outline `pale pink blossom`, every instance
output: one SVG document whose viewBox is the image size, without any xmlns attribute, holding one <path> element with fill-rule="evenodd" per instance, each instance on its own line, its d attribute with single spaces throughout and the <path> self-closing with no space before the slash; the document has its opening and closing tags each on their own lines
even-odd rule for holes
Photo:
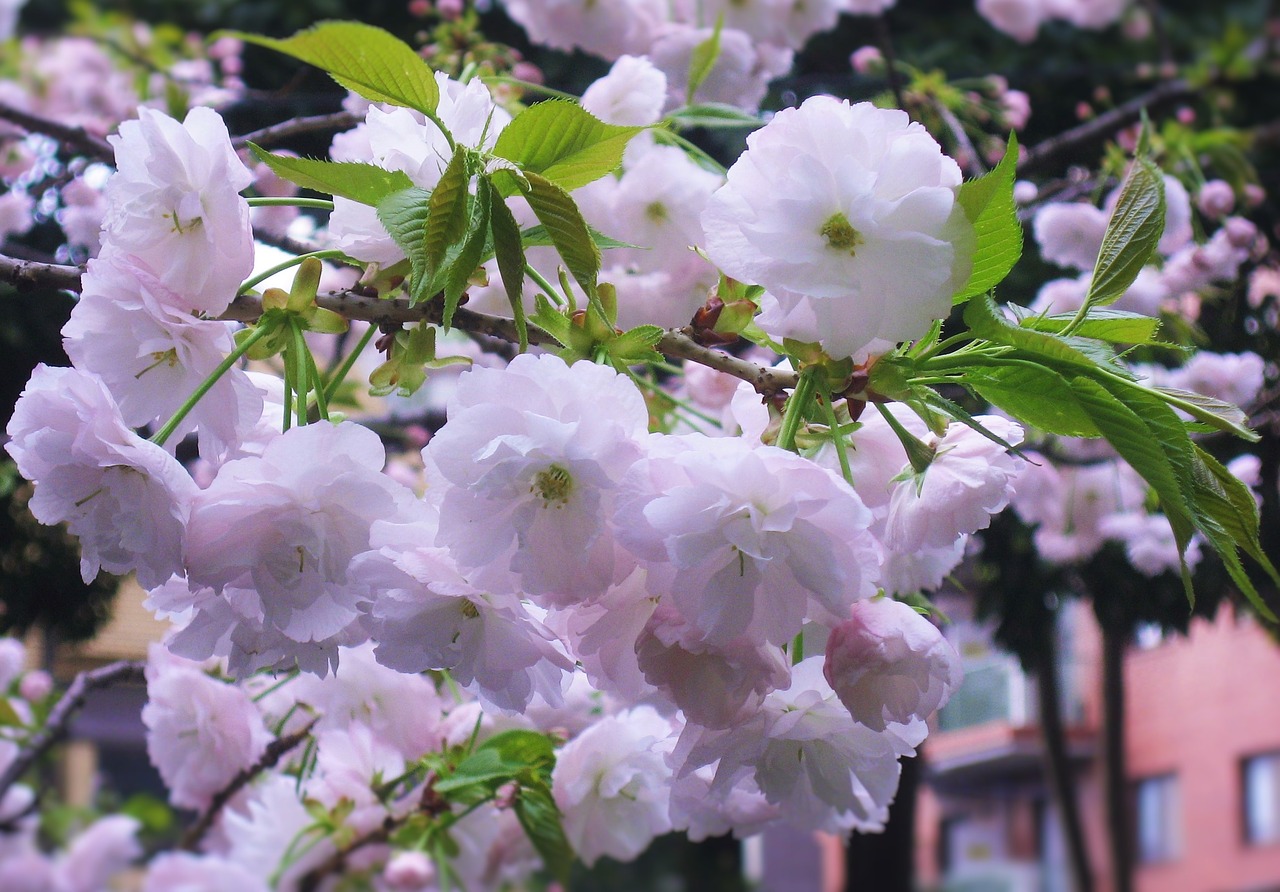
<svg viewBox="0 0 1280 892">
<path fill-rule="evenodd" d="M 164 449 L 135 435 L 124 423 L 116 405 L 99 378 L 77 370 L 37 366 L 6 428 L 11 441 L 5 446 L 23 476 L 37 484 L 29 507 L 37 519 L 46 524 L 65 522 L 81 543 L 81 575 L 90 582 L 102 568 L 117 575 L 136 570 L 140 585 L 153 588 L 181 570 L 185 528 L 196 486 L 183 468 Z"/>
<path fill-rule="evenodd" d="M 649 457 L 637 464 L 626 480 L 627 494 L 614 521 L 622 544 L 650 566 L 650 585 L 667 594 L 686 620 L 704 631 L 706 642 L 722 646 L 744 635 L 754 642 L 786 643 L 799 631 L 805 617 L 840 620 L 854 600 L 874 594 L 878 552 L 867 529 L 872 517 L 854 491 L 836 474 L 794 454 L 771 446 L 755 446 L 740 438 L 708 438 L 697 434 L 654 440 Z"/>
<path fill-rule="evenodd" d="M 586 52 L 612 60 L 626 54 L 643 55 L 650 49 L 656 31 L 668 15 L 665 0 L 612 0 L 603 4 L 592 0 L 506 0 L 504 10 L 524 28 L 533 43 L 561 50 L 581 49 Z"/>
<path fill-rule="evenodd" d="M 750 35 L 734 28 L 724 28 L 720 36 L 720 53 L 711 69 L 694 94 L 694 102 L 715 102 L 733 105 L 746 110 L 756 110 L 766 94 L 769 82 L 790 70 L 793 57 L 792 51 L 782 46 L 755 42 Z M 648 51 L 649 58 L 667 77 L 668 106 L 679 106 L 685 104 L 692 58 L 696 49 L 711 37 L 713 30 L 710 26 L 697 27 L 682 23 L 670 23 L 661 28 Z"/>
<path fill-rule="evenodd" d="M 1258 354 L 1250 352 L 1223 354 L 1201 351 L 1196 353 L 1182 366 L 1169 372 L 1166 381 L 1169 386 L 1201 394 L 1238 406 L 1249 406 L 1256 400 L 1264 384 L 1266 362 Z"/>
<path fill-rule="evenodd" d="M 998 30 L 1023 43 L 1028 43 L 1035 39 L 1047 13 L 1043 0 L 977 0 L 976 7 L 979 14 Z"/>
<path fill-rule="evenodd" d="M 291 429 L 268 443 L 260 456 L 250 456 L 223 464 L 212 484 L 198 495 L 192 510 L 186 564 L 191 582 L 222 592 L 228 586 L 256 591 L 266 621 L 297 642 L 320 642 L 340 633 L 359 616 L 357 601 L 365 589 L 348 572 L 349 560 L 370 547 L 370 528 L 375 520 L 407 518 L 417 504 L 412 492 L 381 473 L 386 454 L 376 434 L 353 423 L 318 423 Z"/>
<path fill-rule="evenodd" d="M 1178 573 L 1183 565 L 1193 569 L 1201 560 L 1201 550 L 1198 537 L 1193 537 L 1181 554 L 1172 528 L 1164 515 L 1139 512 L 1128 512 L 1105 516 L 1100 522 L 1099 529 L 1105 537 L 1123 542 L 1129 563 L 1143 575 L 1152 577 L 1164 572 Z"/>
<path fill-rule="evenodd" d="M 1107 213 L 1093 205 L 1081 202 L 1054 202 L 1045 205 L 1037 211 L 1033 220 L 1033 232 L 1044 258 L 1056 264 L 1084 271 L 1092 271 L 1102 243 L 1108 220 Z"/>
<path fill-rule="evenodd" d="M 1196 197 L 1197 206 L 1201 213 L 1211 219 L 1220 219 L 1231 213 L 1235 205 L 1235 193 L 1230 184 L 1220 179 L 1215 179 L 1207 182 L 1202 185 Z"/>
<path fill-rule="evenodd" d="M 647 434 L 648 413 L 640 393 L 628 379 L 607 367 L 584 361 L 569 366 L 557 356 L 525 354 L 500 371 L 475 367 L 461 376 L 448 410 L 449 420 L 425 448 L 424 456 L 439 469 L 440 544 L 450 549 L 459 564 L 479 587 L 502 590 L 515 577 L 528 595 L 561 605 L 598 597 L 615 579 L 613 536 L 608 524 L 614 488 L 632 463 L 640 457 Z"/>
<path fill-rule="evenodd" d="M 155 110 L 142 108 L 136 121 L 125 121 L 110 140 L 116 151 L 118 172 L 108 181 L 105 193 L 104 244 L 141 258 L 181 301 L 179 309 L 217 315 L 231 303 L 242 280 L 253 270 L 254 250 L 248 204 L 238 193 L 252 183 L 253 176 L 233 152 L 225 124 L 215 111 L 202 107 L 192 109 L 182 124 Z"/>
<path fill-rule="evenodd" d="M 123 815 L 110 815 L 96 820 L 74 838 L 58 859 L 55 871 L 55 888 L 60 892 L 100 892 L 111 885 L 113 879 L 143 853 L 136 836 L 142 825 L 134 818 Z"/>
<path fill-rule="evenodd" d="M 576 854 L 588 867 L 605 855 L 624 861 L 638 856 L 655 837 L 671 830 L 669 806 L 671 770 L 665 760 L 674 742 L 670 723 L 650 707 L 639 706 L 618 715 L 605 717 L 565 745 L 558 754 L 552 778 L 553 796 L 563 815 L 565 833 Z"/>
<path fill-rule="evenodd" d="M 581 99 L 582 107 L 607 123 L 628 126 L 647 126 L 659 120 L 667 95 L 667 77 L 645 57 L 624 55 L 615 61 L 608 74 L 592 83 L 584 92 Z"/>
<path fill-rule="evenodd" d="M 890 722 L 904 725 L 916 719 L 925 719 L 946 702 L 959 685 L 963 675 L 959 655 L 932 623 L 904 603 L 886 597 L 855 603 L 850 618 L 832 630 L 827 642 L 824 676 L 855 721 L 881 732 Z"/>
<path fill-rule="evenodd" d="M 767 126 L 747 137 L 747 150 L 729 170 L 727 184 L 714 194 L 702 216 L 708 255 L 727 275 L 766 287 L 776 304 L 759 318 L 760 326 L 772 335 L 817 343 L 835 358 L 921 335 L 933 319 L 947 315 L 953 293 L 965 283 L 970 266 L 972 230 L 954 197 L 961 178 L 959 168 L 920 125 L 909 121 L 903 112 L 815 96 L 797 108 L 780 111 Z"/>
<path fill-rule="evenodd" d="M 202 320 L 179 308 L 182 298 L 163 283 L 140 259 L 111 251 L 90 262 L 82 281 L 83 292 L 62 332 L 64 348 L 77 368 L 99 375 L 116 400 L 126 423 L 134 427 L 151 424 L 159 428 L 188 399 L 234 348 L 231 330 L 226 323 Z M 263 399 L 244 372 L 235 368 L 225 371 L 172 435 L 167 445 L 174 449 L 185 434 L 198 427 L 202 456 L 215 463 L 225 460 L 236 447 L 242 430 L 248 430 L 263 412 Z"/>
<path fill-rule="evenodd" d="M 242 771 L 254 765 L 272 739 L 255 705 L 243 688 L 210 677 L 193 664 L 184 665 L 158 656 L 160 645 L 153 645 L 147 669 L 148 701 L 142 711 L 142 719 L 147 728 L 147 753 L 168 787 L 171 802 L 177 807 L 201 810 Z"/>
<path fill-rule="evenodd" d="M 184 852 L 167 852 L 155 858 L 148 866 L 141 892 L 226 892 L 231 889 L 240 892 L 270 892 L 263 876 L 242 865 L 213 854 L 195 854 Z"/>
</svg>

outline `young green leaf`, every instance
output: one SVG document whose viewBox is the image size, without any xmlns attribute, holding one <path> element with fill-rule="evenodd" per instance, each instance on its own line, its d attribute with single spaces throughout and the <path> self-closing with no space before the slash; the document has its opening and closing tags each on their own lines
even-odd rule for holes
<svg viewBox="0 0 1280 892">
<path fill-rule="evenodd" d="M 472 203 L 472 212 L 467 226 L 465 239 L 452 264 L 445 274 L 444 291 L 444 308 L 442 324 L 448 330 L 457 307 L 470 278 L 482 261 L 489 233 L 492 196 L 492 189 L 487 178 L 481 177 L 478 181 L 475 199 Z"/>
<path fill-rule="evenodd" d="M 1075 336 L 1122 344 L 1145 345 L 1153 343 L 1160 326 L 1160 320 L 1148 316 L 1116 310 L 1094 310 L 1072 331 Z M 1020 326 L 1040 331 L 1059 333 L 1068 330 L 1075 320 L 1074 314 L 1049 316 L 1029 315 L 1020 320 Z"/>
<path fill-rule="evenodd" d="M 1009 359 L 997 364 L 985 365 L 965 371 L 963 382 L 984 399 L 1022 421 L 1044 431 L 1062 436 L 1097 437 L 1101 435 L 1097 427 L 1076 400 L 1070 384 L 1063 376 L 1048 367 L 1023 359 Z"/>
<path fill-rule="evenodd" d="M 685 101 L 690 106 L 698 89 L 710 74 L 719 58 L 721 49 L 721 36 L 724 24 L 724 14 L 723 9 L 717 17 L 712 33 L 708 38 L 694 47 L 690 59 Z"/>
<path fill-rule="evenodd" d="M 1107 305 L 1120 298 L 1132 284 L 1152 256 L 1163 233 L 1165 224 L 1164 176 L 1150 160 L 1140 157 L 1133 162 L 1121 188 L 1120 196 L 1108 224 L 1086 299 L 1086 307 Z"/>
<path fill-rule="evenodd" d="M 554 338 L 563 346 L 568 346 L 572 335 L 572 324 L 565 314 L 557 310 L 541 292 L 534 294 L 535 312 L 530 318 L 531 321 Z"/>
<path fill-rule="evenodd" d="M 567 885 L 574 858 L 574 854 L 565 835 L 560 813 L 547 786 L 522 786 L 514 804 L 516 816 L 540 856 L 548 872 L 563 885 Z"/>
<path fill-rule="evenodd" d="M 969 301 L 964 312 L 964 321 L 976 336 L 998 343 L 1019 348 L 1029 353 L 1057 362 L 1091 369 L 1097 366 L 1100 358 L 1085 351 L 1089 343 L 1096 347 L 1097 343 L 1074 341 L 1051 333 L 1036 331 L 1016 325 L 1006 319 L 989 295 L 982 294 Z"/>
<path fill-rule="evenodd" d="M 555 246 L 545 226 L 539 224 L 521 230 L 521 237 L 525 247 L 544 247 Z M 600 250 L 623 248 L 637 248 L 641 246 L 612 238 L 600 232 L 593 227 L 588 226 L 592 240 Z"/>
<path fill-rule="evenodd" d="M 656 325 L 641 325 L 627 331 L 609 341 L 606 348 L 611 359 L 622 366 L 638 365 L 642 363 L 661 362 L 664 357 L 653 348 L 663 339 L 664 331 Z"/>
<path fill-rule="evenodd" d="M 974 229 L 975 239 L 972 270 L 968 280 L 955 296 L 954 303 L 961 303 L 972 296 L 989 291 L 1005 278 L 1021 256 L 1023 241 L 1022 227 L 1017 217 L 1013 194 L 1017 157 L 1017 138 L 1010 134 L 1004 156 L 994 169 L 981 177 L 967 181 L 961 185 L 957 199 Z"/>
<path fill-rule="evenodd" d="M 425 250 L 425 237 L 429 220 L 429 205 L 431 193 L 415 187 L 391 194 L 378 203 L 376 210 L 379 220 L 411 262 L 410 301 L 415 304 L 430 297 L 430 286 L 433 278 L 427 264 Z"/>
<path fill-rule="evenodd" d="M 528 183 L 525 195 L 535 215 L 545 228 L 550 239 L 569 271 L 588 295 L 593 294 L 601 264 L 601 254 L 577 205 L 564 189 L 536 173 L 526 172 Z"/>
<path fill-rule="evenodd" d="M 249 147 L 257 158 L 267 165 L 277 175 L 299 186 L 376 207 L 387 195 L 413 187 L 413 183 L 405 173 L 398 171 L 389 171 L 371 164 L 356 162 L 338 162 L 286 156 L 272 153 L 250 143 Z"/>
<path fill-rule="evenodd" d="M 490 218 L 490 228 L 495 257 L 504 288 L 511 306 L 519 340 L 519 349 L 522 353 L 528 350 L 528 332 L 525 308 L 523 302 L 523 291 L 526 257 L 518 224 L 510 210 L 501 197 L 493 197 Z"/>
<path fill-rule="evenodd" d="M 1167 398 L 1170 404 L 1215 429 L 1231 433 L 1249 442 L 1257 442 L 1260 436 L 1247 426 L 1249 417 L 1237 406 L 1202 394 L 1170 387 L 1156 387 L 1155 390 Z"/>
<path fill-rule="evenodd" d="M 424 235 L 423 250 L 426 267 L 430 276 L 436 276 L 449 248 L 464 238 L 468 230 L 467 210 L 469 193 L 469 174 L 467 169 L 465 148 L 458 146 L 446 167 L 429 200 L 429 221 Z"/>
<path fill-rule="evenodd" d="M 644 128 L 619 126 L 604 123 L 572 101 L 555 99 L 540 102 L 525 109 L 505 127 L 495 143 L 493 154 L 517 164 L 527 174 L 536 174 L 568 191 L 587 184 L 615 170 L 621 162 L 627 142 Z M 506 175 L 498 183 L 504 196 L 517 192 L 516 177 Z"/>
<path fill-rule="evenodd" d="M 325 70 L 337 83 L 369 100 L 407 107 L 431 115 L 435 113 L 439 99 L 439 89 L 433 72 L 413 48 L 380 28 L 355 22 L 325 21 L 283 40 L 240 32 L 221 32 L 251 43 L 270 48 Z"/>
</svg>

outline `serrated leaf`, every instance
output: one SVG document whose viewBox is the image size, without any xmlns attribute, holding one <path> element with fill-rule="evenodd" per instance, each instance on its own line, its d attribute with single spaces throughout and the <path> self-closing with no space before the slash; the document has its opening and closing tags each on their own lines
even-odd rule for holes
<svg viewBox="0 0 1280 892">
<path fill-rule="evenodd" d="M 526 257 L 518 224 L 509 208 L 499 196 L 492 201 L 490 224 L 495 257 L 507 296 L 511 306 L 519 341 L 519 352 L 524 353 L 528 348 L 528 332 L 525 308 L 523 302 L 523 291 Z"/>
<path fill-rule="evenodd" d="M 1097 437 L 1101 435 L 1097 427 L 1078 403 L 1067 379 L 1052 369 L 1029 361 L 1013 359 L 997 365 L 984 366 L 966 370 L 962 381 L 984 399 L 1022 421 L 1041 430 L 1062 436 Z"/>
<path fill-rule="evenodd" d="M 689 105 L 673 111 L 667 115 L 665 120 L 682 127 L 729 128 L 759 128 L 765 123 L 757 116 L 749 114 L 734 106 L 725 104 L 708 102 Z"/>
<path fill-rule="evenodd" d="M 1058 362 L 1090 369 L 1099 366 L 1098 357 L 1084 351 L 1096 347 L 1047 332 L 1041 332 L 1016 325 L 1004 317 L 989 295 L 982 294 L 969 301 L 964 312 L 964 321 L 976 336 L 998 343 L 1019 348 L 1027 352 Z"/>
<path fill-rule="evenodd" d="M 567 885 L 574 858 L 574 854 L 565 834 L 560 813 L 549 791 L 543 787 L 522 787 L 513 807 L 519 822 L 540 856 L 547 870 L 563 885 Z"/>
<path fill-rule="evenodd" d="M 1075 336 L 1106 341 L 1112 343 L 1144 345 L 1153 343 L 1160 326 L 1160 320 L 1139 314 L 1113 310 L 1094 310 L 1073 330 Z M 1075 320 L 1074 313 L 1049 316 L 1030 315 L 1020 321 L 1021 327 L 1047 332 L 1060 333 L 1068 328 Z"/>
<path fill-rule="evenodd" d="M 494 145 L 493 154 L 518 164 L 525 174 L 536 174 L 568 191 L 587 184 L 613 171 L 620 165 L 627 142 L 644 128 L 613 125 L 602 122 L 573 101 L 552 99 L 530 106 L 518 115 L 505 127 Z M 496 183 L 503 195 L 515 194 L 518 188 L 515 176 L 506 176 Z"/>
<path fill-rule="evenodd" d="M 502 785 L 518 779 L 533 783 L 548 777 L 554 761 L 554 751 L 548 737 L 537 732 L 522 730 L 513 730 L 498 734 L 488 739 L 458 764 L 450 776 L 436 782 L 435 790 L 443 794 L 455 794 L 471 786 L 492 794 Z"/>
<path fill-rule="evenodd" d="M 449 247 L 460 241 L 468 232 L 467 209 L 470 179 L 467 168 L 465 147 L 458 147 L 448 163 L 430 197 L 429 204 L 429 220 L 424 237 L 423 250 L 426 267 L 430 276 L 436 275 Z"/>
<path fill-rule="evenodd" d="M 1257 442 L 1260 438 L 1258 434 L 1247 426 L 1248 418 L 1245 412 L 1235 405 L 1201 394 L 1172 387 L 1155 387 L 1154 389 L 1168 398 L 1173 406 L 1186 412 L 1194 418 L 1218 430 L 1232 433 L 1249 442 Z"/>
<path fill-rule="evenodd" d="M 601 263 L 601 254 L 577 205 L 564 189 L 536 173 L 527 173 L 528 187 L 525 196 L 535 215 L 545 228 L 550 239 L 571 274 L 588 295 L 593 295 Z"/>
<path fill-rule="evenodd" d="M 721 9 L 710 36 L 694 47 L 690 57 L 685 102 L 692 105 L 694 95 L 713 70 L 721 52 L 721 36 L 724 24 L 724 13 Z"/>
<path fill-rule="evenodd" d="M 275 50 L 325 70 L 337 83 L 372 101 L 407 107 L 431 115 L 435 113 L 439 100 L 439 89 L 433 72 L 412 47 L 380 28 L 356 22 L 325 21 L 283 40 L 240 32 L 224 32 L 248 42 Z"/>
<path fill-rule="evenodd" d="M 535 313 L 529 318 L 533 323 L 556 339 L 563 346 L 568 346 L 571 334 L 571 321 L 561 312 L 539 291 L 534 297 Z"/>
<path fill-rule="evenodd" d="M 272 153 L 250 143 L 249 147 L 257 158 L 267 165 L 277 175 L 301 187 L 344 198 L 375 207 L 385 196 L 414 186 L 409 177 L 401 171 L 389 171 L 373 165 L 359 162 L 338 162 L 286 156 Z"/>
<path fill-rule="evenodd" d="M 1118 299 L 1125 293 L 1154 254 L 1165 227 L 1165 203 L 1163 175 L 1155 165 L 1144 157 L 1133 162 L 1121 188 L 1120 195 L 1107 227 L 1085 302 L 1087 307 L 1108 305 Z"/>
<path fill-rule="evenodd" d="M 664 337 L 664 330 L 655 325 L 641 325 L 626 331 L 608 342 L 607 349 L 610 356 L 615 360 L 626 365 L 633 365 L 650 362 L 659 362 L 663 357 L 653 349 Z"/>
<path fill-rule="evenodd" d="M 555 245 L 545 227 L 539 224 L 522 230 L 521 235 L 525 247 L 550 247 Z M 593 227 L 588 226 L 592 240 L 600 250 L 624 248 L 640 248 L 641 246 L 615 239 L 603 234 Z"/>
<path fill-rule="evenodd" d="M 467 226 L 465 240 L 447 272 L 444 285 L 444 310 L 441 322 L 446 331 L 450 328 L 453 316 L 470 278 L 482 261 L 490 228 L 492 189 L 488 180 L 482 177 L 478 181 L 475 199 L 472 203 L 472 212 Z"/>
<path fill-rule="evenodd" d="M 961 184 L 957 198 L 974 230 L 975 239 L 972 270 L 966 283 L 955 296 L 954 302 L 958 304 L 975 295 L 989 291 L 1005 278 L 1021 256 L 1024 232 L 1017 216 L 1013 193 L 1017 159 L 1017 138 L 1011 134 L 1003 157 L 996 167 L 981 177 Z"/>
<path fill-rule="evenodd" d="M 432 279 L 427 265 L 425 251 L 425 237 L 429 219 L 429 204 L 431 192 L 414 187 L 389 195 L 378 203 L 376 210 L 378 219 L 410 261 L 412 272 L 410 286 L 410 300 L 412 305 L 431 296 L 430 287 Z"/>
</svg>

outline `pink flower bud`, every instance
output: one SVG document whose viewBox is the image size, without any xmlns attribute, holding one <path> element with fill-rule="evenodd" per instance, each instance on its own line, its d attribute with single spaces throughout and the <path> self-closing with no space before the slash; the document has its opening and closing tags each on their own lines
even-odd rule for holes
<svg viewBox="0 0 1280 892">
<path fill-rule="evenodd" d="M 386 864 L 382 877 L 389 887 L 400 892 L 416 892 L 426 887 L 435 878 L 435 868 L 428 856 L 421 852 L 406 851 L 395 854 Z"/>
<path fill-rule="evenodd" d="M 867 45 L 855 50 L 850 57 L 850 63 L 853 69 L 861 74 L 868 74 L 879 70 L 883 63 L 883 56 L 880 50 L 874 46 Z"/>
<path fill-rule="evenodd" d="M 42 670 L 34 670 L 25 674 L 20 681 L 18 692 L 21 697 L 30 702 L 40 701 L 47 697 L 53 689 L 53 681 L 49 673 Z"/>
<path fill-rule="evenodd" d="M 1230 185 L 1222 180 L 1216 179 L 1207 182 L 1203 185 L 1197 197 L 1197 204 L 1202 214 L 1211 219 L 1218 219 L 1224 217 L 1232 211 L 1235 203 L 1235 195 Z"/>
</svg>

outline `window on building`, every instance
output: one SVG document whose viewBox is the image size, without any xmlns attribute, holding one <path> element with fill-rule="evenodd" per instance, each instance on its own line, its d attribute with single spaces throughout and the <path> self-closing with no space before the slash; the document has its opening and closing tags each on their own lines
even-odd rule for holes
<svg viewBox="0 0 1280 892">
<path fill-rule="evenodd" d="M 1181 841 L 1180 827 L 1181 823 L 1177 777 L 1173 773 L 1148 778 L 1138 781 L 1135 788 L 1134 806 L 1135 828 L 1135 853 L 1139 864 L 1159 863 L 1175 859 L 1180 853 Z"/>
<path fill-rule="evenodd" d="M 1244 831 L 1246 841 L 1251 844 L 1260 845 L 1280 842 L 1280 751 L 1247 757 L 1242 764 Z"/>
</svg>

